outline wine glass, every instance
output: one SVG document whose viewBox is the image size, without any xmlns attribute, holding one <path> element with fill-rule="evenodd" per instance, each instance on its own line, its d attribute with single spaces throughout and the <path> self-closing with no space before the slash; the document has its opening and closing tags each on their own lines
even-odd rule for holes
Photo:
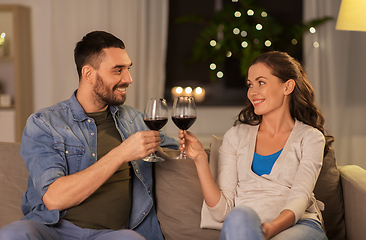
<svg viewBox="0 0 366 240">
<path fill-rule="evenodd" d="M 174 99 L 173 108 L 172 119 L 175 124 L 178 128 L 182 130 L 186 130 L 190 128 L 196 120 L 196 111 L 195 102 L 193 97 L 183 96 L 181 96 Z M 184 149 L 176 159 L 188 159 L 184 151 Z"/>
<path fill-rule="evenodd" d="M 146 125 L 152 130 L 158 131 L 167 123 L 168 119 L 168 113 L 166 100 L 161 98 L 152 98 L 148 100 L 146 107 L 144 111 L 144 116 L 143 118 Z M 142 159 L 145 161 L 150 162 L 159 162 L 164 161 L 164 159 L 155 155 L 155 153 L 152 153 Z"/>
</svg>

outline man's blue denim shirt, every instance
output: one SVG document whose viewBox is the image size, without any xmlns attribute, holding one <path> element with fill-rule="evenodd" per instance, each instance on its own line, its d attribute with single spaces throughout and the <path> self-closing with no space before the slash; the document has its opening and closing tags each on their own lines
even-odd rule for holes
<svg viewBox="0 0 366 240">
<path fill-rule="evenodd" d="M 56 104 L 51 107 L 40 110 L 29 117 L 23 133 L 21 145 L 21 154 L 29 170 L 28 188 L 23 197 L 22 211 L 25 215 L 24 219 L 39 221 L 49 225 L 54 225 L 65 215 L 66 211 L 48 210 L 42 201 L 42 197 L 52 183 L 59 177 L 73 174 L 89 167 L 97 161 L 97 129 L 93 119 L 88 117 L 77 100 L 75 91 L 70 99 Z M 131 162 L 134 170 L 132 204 L 128 227 L 135 230 L 148 239 L 163 239 L 157 218 L 153 200 L 153 163 L 138 160 Z M 148 130 L 143 120 L 143 114 L 130 106 L 122 105 L 109 107 L 123 141 L 136 132 Z M 176 140 L 161 132 L 161 147 L 166 147 L 178 150 L 178 144 Z"/>
</svg>

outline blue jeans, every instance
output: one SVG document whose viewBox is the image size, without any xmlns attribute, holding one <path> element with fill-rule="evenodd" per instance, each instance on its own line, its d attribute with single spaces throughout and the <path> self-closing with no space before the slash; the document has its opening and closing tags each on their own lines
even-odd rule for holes
<svg viewBox="0 0 366 240">
<path fill-rule="evenodd" d="M 136 232 L 131 230 L 125 229 L 117 231 L 109 230 L 110 229 L 104 230 L 84 229 L 77 226 L 68 221 L 61 219 L 56 225 L 51 227 L 39 222 L 34 221 L 30 220 L 22 220 L 14 222 L 4 227 L 0 231 L 0 239 L 3 240 L 69 240 L 118 240 L 144 240 L 146 239 Z"/>
<path fill-rule="evenodd" d="M 237 240 L 241 239 L 260 240 L 264 240 L 264 235 L 261 223 L 259 217 L 255 211 L 248 207 L 236 207 L 231 210 L 225 220 L 221 231 L 220 240 Z M 296 224 L 280 233 L 272 238 L 272 240 L 286 240 L 290 239 L 297 240 L 326 240 L 328 239 L 325 234 L 320 223 L 312 219 L 300 219 Z"/>
</svg>

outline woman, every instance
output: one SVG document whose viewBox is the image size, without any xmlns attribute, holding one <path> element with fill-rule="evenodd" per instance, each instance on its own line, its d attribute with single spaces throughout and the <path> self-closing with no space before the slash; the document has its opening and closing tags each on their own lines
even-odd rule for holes
<svg viewBox="0 0 366 240">
<path fill-rule="evenodd" d="M 220 152 L 217 185 L 210 172 L 207 156 L 202 146 L 192 133 L 179 130 L 181 149 L 185 148 L 186 154 L 194 160 L 200 180 L 205 202 L 213 218 L 219 222 L 224 221 L 221 233 L 220 239 L 326 239 L 322 226 L 322 219 L 319 207 L 321 203 L 316 201 L 313 190 L 322 165 L 323 154 L 330 146 L 325 146 L 324 119 L 314 104 L 314 92 L 300 64 L 286 53 L 274 51 L 262 54 L 255 59 L 248 70 L 248 98 L 251 104 L 241 111 L 235 125 L 225 133 Z"/>
</svg>

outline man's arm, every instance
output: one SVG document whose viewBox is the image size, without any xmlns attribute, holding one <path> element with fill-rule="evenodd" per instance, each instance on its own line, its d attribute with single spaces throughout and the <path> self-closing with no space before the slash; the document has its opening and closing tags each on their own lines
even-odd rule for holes
<svg viewBox="0 0 366 240">
<path fill-rule="evenodd" d="M 49 186 L 42 199 L 46 207 L 50 210 L 57 209 L 61 211 L 77 205 L 81 203 L 95 191 L 107 180 L 114 174 L 123 163 L 138 160 L 156 151 L 160 143 L 160 139 L 159 132 L 155 131 L 141 131 L 132 135 L 124 141 L 117 147 L 113 149 L 107 154 L 91 166 L 81 171 L 71 175 L 61 177 L 56 180 Z"/>
</svg>

